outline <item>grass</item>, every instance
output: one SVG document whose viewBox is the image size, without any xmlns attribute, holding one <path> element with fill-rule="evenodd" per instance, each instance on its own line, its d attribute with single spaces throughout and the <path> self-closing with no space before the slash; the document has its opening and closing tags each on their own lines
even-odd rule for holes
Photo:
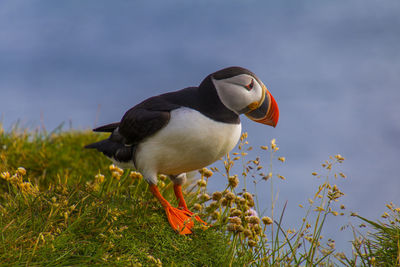
<svg viewBox="0 0 400 267">
<path fill-rule="evenodd" d="M 285 158 L 279 155 L 279 148 L 274 140 L 259 149 L 266 161 L 259 159 L 247 159 L 247 152 L 253 149 L 248 143 L 246 134 L 242 135 L 237 151 L 224 157 L 222 171 L 216 167 L 200 170 L 200 179 L 185 189 L 188 206 L 213 225 L 205 231 L 198 225 L 191 236 L 178 236 L 170 227 L 161 207 L 149 192 L 147 183 L 142 179 L 141 174 L 131 170 L 123 171 L 109 163 L 107 159 L 94 151 L 82 149 L 84 145 L 105 137 L 86 131 L 58 131 L 50 133 L 15 130 L 6 133 L 0 128 L 0 180 L 0 264 L 13 266 L 66 265 L 177 266 L 331 266 L 339 265 L 352 266 L 394 266 L 399 263 L 400 208 L 391 203 L 387 205 L 388 211 L 383 215 L 385 222 L 375 222 L 356 215 L 370 232 L 363 234 L 354 227 L 353 254 L 346 255 L 336 248 L 334 240 L 322 238 L 323 227 L 329 218 L 345 214 L 339 201 L 343 194 L 333 181 L 345 178 L 344 173 L 334 171 L 345 159 L 339 155 L 333 156 L 323 163 L 321 173 L 312 173 L 317 183 L 316 193 L 303 208 L 305 215 L 297 220 L 298 229 L 284 227 L 285 204 L 282 210 L 277 210 L 277 180 L 286 180 L 284 176 L 274 172 L 273 165 L 285 163 Z M 271 205 L 267 215 L 260 207 L 257 189 L 261 187 L 270 189 Z M 207 187 L 209 178 L 214 175 L 225 177 L 227 184 L 223 190 L 210 193 Z M 176 205 L 171 183 L 161 174 L 159 184 L 163 196 Z M 254 191 L 249 189 L 254 184 Z"/>
</svg>

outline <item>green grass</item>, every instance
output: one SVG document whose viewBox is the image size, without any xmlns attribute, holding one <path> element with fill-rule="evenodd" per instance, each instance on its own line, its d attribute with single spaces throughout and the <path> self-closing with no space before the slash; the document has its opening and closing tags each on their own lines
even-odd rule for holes
<svg viewBox="0 0 400 267">
<path fill-rule="evenodd" d="M 374 222 L 358 216 L 366 225 L 369 233 L 363 235 L 354 228 L 353 254 L 347 256 L 334 246 L 333 240 L 322 237 L 323 228 L 326 221 L 333 216 L 345 215 L 338 202 L 343 193 L 332 182 L 346 177 L 343 173 L 333 171 L 345 159 L 338 154 L 323 163 L 321 173 L 312 173 L 317 182 L 316 193 L 303 208 L 306 214 L 284 229 L 285 204 L 281 210 L 276 209 L 278 199 L 277 180 L 282 181 L 287 178 L 273 172 L 273 164 L 283 164 L 285 157 L 278 157 L 278 148 L 274 140 L 267 146 L 262 146 L 262 153 L 267 152 L 267 165 L 263 167 L 259 158 L 247 160 L 247 151 L 252 150 L 243 134 L 236 152 L 224 158 L 222 172 L 215 167 L 201 170 L 201 179 L 187 189 L 186 198 L 190 209 L 197 211 L 213 226 L 205 230 L 197 224 L 191 236 L 182 236 L 175 233 L 169 225 L 162 208 L 149 192 L 147 183 L 136 173 L 129 170 L 122 172 L 96 151 L 82 149 L 84 145 L 102 139 L 105 135 L 94 134 L 88 131 L 76 131 L 44 133 L 15 130 L 6 133 L 0 128 L 0 214 L 0 265 L 27 266 L 103 265 L 138 266 L 315 266 L 394 266 L 399 263 L 400 231 L 400 209 L 391 203 L 383 217 L 388 222 Z M 209 192 L 207 188 L 208 178 L 213 175 L 224 176 L 227 182 L 226 187 L 219 192 Z M 261 210 L 256 188 L 270 188 L 271 205 L 267 214 Z M 171 183 L 161 175 L 159 185 L 162 193 L 172 204 L 176 205 Z M 256 191 L 253 195 L 247 187 L 254 185 Z M 238 180 L 242 181 L 243 188 L 239 188 Z M 259 215 L 250 214 L 255 209 Z"/>
<path fill-rule="evenodd" d="M 147 183 L 140 179 L 131 179 L 127 171 L 117 181 L 109 170 L 109 161 L 98 153 L 83 149 L 84 145 L 104 137 L 87 132 L 63 132 L 46 135 L 42 133 L 20 132 L 0 133 L 0 172 L 10 172 L 10 180 L 0 179 L 0 228 L 1 232 L 0 253 L 0 263 L 8 265 L 41 265 L 112 264 L 125 266 L 130 264 L 157 265 L 157 260 L 168 266 L 222 266 L 231 253 L 228 237 L 217 229 L 195 229 L 194 234 L 190 236 L 178 236 L 170 227 L 161 206 L 157 203 L 147 189 Z M 23 191 L 20 185 L 22 181 L 39 185 L 38 190 L 33 187 L 29 190 Z M 173 202 L 171 185 L 167 183 L 162 192 Z M 105 173 L 105 181 L 100 183 L 95 177 L 99 173 Z M 15 170 L 22 165 L 27 171 L 26 176 Z M 16 174 L 12 182 L 14 170 Z"/>
</svg>

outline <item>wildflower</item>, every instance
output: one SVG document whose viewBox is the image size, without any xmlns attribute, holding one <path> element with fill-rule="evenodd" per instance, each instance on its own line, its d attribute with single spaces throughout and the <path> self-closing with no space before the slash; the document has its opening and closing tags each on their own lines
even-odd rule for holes
<svg viewBox="0 0 400 267">
<path fill-rule="evenodd" d="M 277 174 L 277 177 L 283 180 L 287 180 L 286 179 L 284 176 Z"/>
<path fill-rule="evenodd" d="M 286 158 L 285 160 L 285 157 L 278 157 L 278 160 L 282 162 L 285 162 Z"/>
<path fill-rule="evenodd" d="M 340 163 L 346 159 L 339 154 L 336 155 L 335 156 L 335 157 L 338 161 Z"/>
<path fill-rule="evenodd" d="M 22 167 L 18 167 L 17 172 L 19 174 L 23 176 L 26 174 L 26 169 Z"/>
<path fill-rule="evenodd" d="M 115 180 L 120 180 L 121 175 L 120 172 L 116 171 L 112 171 L 112 173 L 111 173 L 113 178 L 117 179 Z"/>
<path fill-rule="evenodd" d="M 228 180 L 229 184 L 230 187 L 235 188 L 236 188 L 239 183 L 239 180 L 237 175 L 233 175 L 235 176 L 229 176 Z"/>
<path fill-rule="evenodd" d="M 202 179 L 197 181 L 197 185 L 200 187 L 206 187 L 207 186 L 207 182 L 204 180 Z"/>
<path fill-rule="evenodd" d="M 208 178 L 212 176 L 213 174 L 214 173 L 210 170 L 206 168 L 202 168 L 204 169 L 199 170 L 200 174 L 204 175 L 207 179 Z"/>
<path fill-rule="evenodd" d="M 218 211 L 214 211 L 211 215 L 212 219 L 217 220 L 220 216 L 220 212 Z"/>
<path fill-rule="evenodd" d="M 229 220 L 230 223 L 238 225 L 241 225 L 242 223 L 241 219 L 238 217 L 230 217 Z"/>
<path fill-rule="evenodd" d="M 351 212 L 350 215 L 351 216 L 356 217 L 354 216 L 358 216 L 359 215 L 355 212 Z"/>
<path fill-rule="evenodd" d="M 165 181 L 167 178 L 167 176 L 163 174 L 159 174 L 161 175 L 158 175 L 158 177 L 161 181 Z"/>
<path fill-rule="evenodd" d="M 291 230 L 293 229 L 289 229 L 286 231 L 287 235 L 295 233 L 295 229 Z"/>
<path fill-rule="evenodd" d="M 10 176 L 10 173 L 6 171 L 7 172 L 2 172 L 0 175 L 3 179 L 8 180 L 9 180 Z"/>
<path fill-rule="evenodd" d="M 250 216 L 254 216 L 258 217 L 258 215 L 256 211 L 257 210 L 255 210 L 251 208 L 246 211 L 246 215 Z"/>
<path fill-rule="evenodd" d="M 341 204 L 343 205 L 340 205 L 340 209 L 344 210 L 345 209 L 345 205 Z"/>
<path fill-rule="evenodd" d="M 202 210 L 202 208 L 201 204 L 197 203 L 193 206 L 194 211 L 195 210 L 200 211 Z"/>
<path fill-rule="evenodd" d="M 233 201 L 231 200 L 235 199 L 235 194 L 231 192 L 227 192 L 229 193 L 226 193 L 225 198 L 227 201 Z"/>
<path fill-rule="evenodd" d="M 237 196 L 235 200 L 235 201 L 237 204 L 242 206 L 246 204 L 247 201 L 245 201 L 247 200 L 239 196 Z"/>
<path fill-rule="evenodd" d="M 273 221 L 270 217 L 266 216 L 264 216 L 263 218 L 262 216 L 262 221 L 265 225 L 269 225 L 273 223 Z"/>
<path fill-rule="evenodd" d="M 314 176 L 317 176 L 319 174 L 315 172 L 312 172 L 313 177 Z"/>
<path fill-rule="evenodd" d="M 246 191 L 243 195 L 244 199 L 249 200 L 251 200 L 252 202 L 253 198 L 253 197 L 251 193 L 247 192 Z"/>
<path fill-rule="evenodd" d="M 255 247 L 257 244 L 257 242 L 251 239 L 248 241 L 249 248 L 250 247 Z"/>
<path fill-rule="evenodd" d="M 384 218 L 388 218 L 389 216 L 390 215 L 386 212 L 385 211 L 381 217 Z"/>
<path fill-rule="evenodd" d="M 218 191 L 214 192 L 212 195 L 212 199 L 217 201 L 221 199 L 222 195 L 222 193 Z"/>
<path fill-rule="evenodd" d="M 268 146 L 261 146 L 261 149 L 266 150 L 268 150 Z"/>
<path fill-rule="evenodd" d="M 104 181 L 104 177 L 105 179 L 104 175 L 103 175 L 99 173 L 99 175 L 98 173 L 95 177 L 95 181 L 100 184 L 101 183 L 105 182 Z"/>
<path fill-rule="evenodd" d="M 301 208 L 304 208 L 302 204 L 297 205 Z"/>
<path fill-rule="evenodd" d="M 217 202 L 219 201 L 214 201 L 210 203 L 209 208 L 209 209 L 213 210 L 211 209 L 216 209 L 217 208 L 219 203 Z"/>
<path fill-rule="evenodd" d="M 233 216 L 241 216 L 242 215 L 242 211 L 235 208 L 233 208 L 232 210 L 231 208 L 230 215 Z"/>
<path fill-rule="evenodd" d="M 320 212 L 325 211 L 325 209 L 321 206 L 319 206 L 314 210 Z"/>
<path fill-rule="evenodd" d="M 205 193 L 200 196 L 200 197 L 202 201 L 207 201 L 211 199 L 211 197 L 206 193 Z"/>
<path fill-rule="evenodd" d="M 275 151 L 279 150 L 279 146 L 278 148 L 276 144 L 276 139 L 275 138 L 271 140 L 271 148 Z"/>
<path fill-rule="evenodd" d="M 124 171 L 120 168 L 117 166 L 113 164 L 112 163 L 109 167 L 109 169 L 113 174 L 113 172 L 117 172 L 119 175 L 120 176 L 122 175 Z"/>
<path fill-rule="evenodd" d="M 242 134 L 240 138 L 240 141 L 244 141 L 242 140 L 247 139 L 248 135 L 248 134 L 249 133 L 246 132 L 242 133 Z"/>
<path fill-rule="evenodd" d="M 252 236 L 252 231 L 248 229 L 245 229 L 243 233 L 246 238 L 247 236 L 247 238 Z"/>
<path fill-rule="evenodd" d="M 337 252 L 335 256 L 338 258 L 343 260 L 347 258 L 346 257 L 344 253 L 343 252 L 339 252 L 338 254 Z"/>
<path fill-rule="evenodd" d="M 339 174 L 342 178 L 346 178 L 346 175 L 344 173 L 340 172 Z"/>
<path fill-rule="evenodd" d="M 249 218 L 249 222 L 253 224 L 259 224 L 260 220 L 257 216 L 252 216 Z"/>
<path fill-rule="evenodd" d="M 227 230 L 231 232 L 243 232 L 244 230 L 243 226 L 238 224 L 228 224 L 227 226 Z"/>
<path fill-rule="evenodd" d="M 223 207 L 227 206 L 228 202 L 228 201 L 224 196 L 221 200 L 221 204 Z"/>
<path fill-rule="evenodd" d="M 267 180 L 271 178 L 273 174 L 271 173 L 273 172 L 269 172 L 266 176 L 263 177 L 264 180 Z"/>
<path fill-rule="evenodd" d="M 262 231 L 262 229 L 260 225 L 259 224 L 255 224 L 251 226 L 252 228 L 252 229 L 256 235 L 260 235 Z"/>
<path fill-rule="evenodd" d="M 135 171 L 131 171 L 129 175 L 131 179 L 142 179 L 143 177 L 143 175 L 139 172 Z"/>
</svg>

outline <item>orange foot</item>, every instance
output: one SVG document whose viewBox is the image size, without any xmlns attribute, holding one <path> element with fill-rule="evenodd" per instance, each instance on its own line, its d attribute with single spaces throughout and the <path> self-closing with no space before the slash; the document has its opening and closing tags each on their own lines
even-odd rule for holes
<svg viewBox="0 0 400 267">
<path fill-rule="evenodd" d="M 171 206 L 167 206 L 165 209 L 168 220 L 172 228 L 182 235 L 191 234 L 192 232 L 191 230 L 194 225 L 194 222 L 192 218 L 192 213 L 188 211 L 179 209 Z"/>
<path fill-rule="evenodd" d="M 199 222 L 206 226 L 208 224 L 201 220 L 199 216 L 193 216 L 194 214 L 193 212 L 189 211 L 184 201 L 183 196 L 178 198 L 179 202 L 180 200 L 179 208 L 172 207 L 170 203 L 162 197 L 156 185 L 150 185 L 150 189 L 153 194 L 160 202 L 164 208 L 169 222 L 173 229 L 175 230 L 180 234 L 184 235 L 192 233 L 191 229 L 193 228 L 194 224 L 194 219 Z M 180 195 L 182 195 L 180 189 L 179 187 Z"/>
<path fill-rule="evenodd" d="M 191 229 L 193 228 L 194 224 L 193 218 L 194 219 L 201 223 L 205 226 L 207 226 L 207 223 L 202 220 L 201 220 L 199 216 L 194 216 L 193 217 L 194 213 L 186 209 L 181 209 L 170 206 L 167 206 L 165 209 L 168 220 L 172 228 L 178 232 L 178 233 L 183 235 L 190 234 L 192 233 Z"/>
</svg>

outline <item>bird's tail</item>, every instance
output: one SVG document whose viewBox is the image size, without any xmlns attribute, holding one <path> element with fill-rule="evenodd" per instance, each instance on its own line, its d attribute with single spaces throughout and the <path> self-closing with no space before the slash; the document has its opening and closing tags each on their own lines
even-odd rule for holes
<svg viewBox="0 0 400 267">
<path fill-rule="evenodd" d="M 117 123 L 113 123 L 98 127 L 92 130 L 95 132 L 112 132 L 118 127 L 119 127 L 120 122 L 115 122 Z"/>
<path fill-rule="evenodd" d="M 106 139 L 101 141 L 87 145 L 86 144 L 85 148 L 92 149 L 96 149 L 101 152 L 106 156 L 111 159 L 120 162 L 127 162 L 132 161 L 134 152 L 134 146 L 127 146 L 123 144 L 111 141 L 110 139 Z"/>
</svg>

